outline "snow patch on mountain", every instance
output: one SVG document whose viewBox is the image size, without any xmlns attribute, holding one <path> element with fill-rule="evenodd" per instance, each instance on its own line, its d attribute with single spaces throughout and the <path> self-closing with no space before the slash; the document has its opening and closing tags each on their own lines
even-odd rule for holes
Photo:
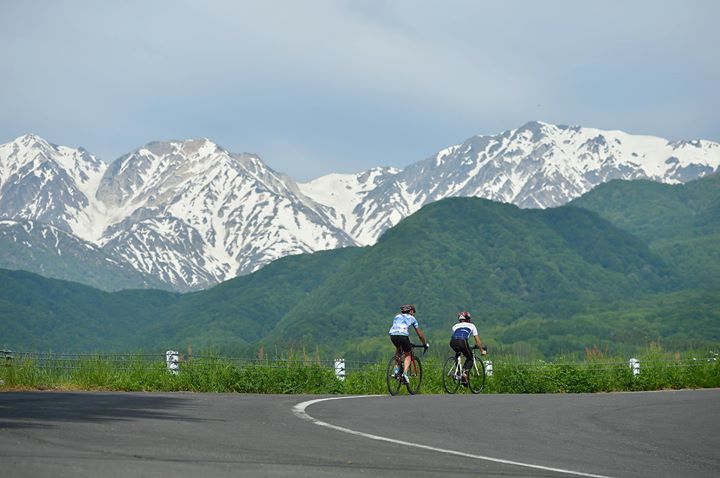
<svg viewBox="0 0 720 478">
<path fill-rule="evenodd" d="M 401 170 L 387 167 L 385 168 L 374 168 L 360 174 L 329 174 L 306 183 L 299 184 L 300 190 L 306 195 L 321 204 L 325 204 L 331 208 L 328 214 L 336 227 L 347 232 L 360 244 L 366 245 L 374 242 L 374 234 L 360 224 L 363 215 L 359 209 L 365 201 L 368 194 L 386 182 L 387 178 L 397 175 Z"/>
</svg>

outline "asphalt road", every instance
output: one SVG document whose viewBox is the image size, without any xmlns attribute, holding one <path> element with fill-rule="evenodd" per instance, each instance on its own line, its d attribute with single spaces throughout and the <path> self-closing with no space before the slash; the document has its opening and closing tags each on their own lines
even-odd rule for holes
<svg viewBox="0 0 720 478">
<path fill-rule="evenodd" d="M 81 477 L 176 476 L 339 477 L 407 475 L 411 476 L 554 477 L 591 476 L 628 477 L 720 477 L 720 389 L 640 393 L 544 395 L 455 395 L 341 398 L 300 405 L 324 397 L 171 393 L 0 393 L 0 471 L 7 477 Z"/>
</svg>

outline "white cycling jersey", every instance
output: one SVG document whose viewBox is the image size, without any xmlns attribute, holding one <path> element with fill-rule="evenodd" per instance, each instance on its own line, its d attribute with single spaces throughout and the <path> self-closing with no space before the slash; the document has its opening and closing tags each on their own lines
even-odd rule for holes
<svg viewBox="0 0 720 478">
<path fill-rule="evenodd" d="M 452 326 L 452 339 L 459 339 L 468 340 L 470 336 L 477 336 L 478 334 L 477 330 L 474 324 L 467 322 L 460 322 Z"/>
</svg>

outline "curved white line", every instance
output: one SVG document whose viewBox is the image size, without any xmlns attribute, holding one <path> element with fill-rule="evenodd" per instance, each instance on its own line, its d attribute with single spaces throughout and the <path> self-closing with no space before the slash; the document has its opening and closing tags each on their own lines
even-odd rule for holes
<svg viewBox="0 0 720 478">
<path fill-rule="evenodd" d="M 324 401 L 357 398 L 377 397 L 382 395 L 360 395 L 356 396 L 349 396 L 325 398 L 306 401 L 299 403 L 293 407 L 293 413 L 298 417 L 320 426 L 362 437 L 385 442 L 458 456 L 492 462 L 548 471 L 577 476 L 592 478 L 612 478 L 608 476 L 586 473 L 563 469 L 543 466 L 473 454 L 415 443 L 404 440 L 399 440 L 366 433 L 342 427 L 318 420 L 311 416 L 306 411 L 307 407 L 316 403 Z"/>
</svg>

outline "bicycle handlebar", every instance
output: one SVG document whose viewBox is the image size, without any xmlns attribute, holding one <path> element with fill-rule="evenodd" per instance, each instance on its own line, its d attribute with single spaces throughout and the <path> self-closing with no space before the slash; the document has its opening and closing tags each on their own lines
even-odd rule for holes
<svg viewBox="0 0 720 478">
<path fill-rule="evenodd" d="M 417 344 L 411 343 L 411 346 L 414 348 L 424 348 L 423 355 L 427 352 L 429 345 L 429 343 L 427 348 L 426 346 L 421 344 Z"/>
</svg>

